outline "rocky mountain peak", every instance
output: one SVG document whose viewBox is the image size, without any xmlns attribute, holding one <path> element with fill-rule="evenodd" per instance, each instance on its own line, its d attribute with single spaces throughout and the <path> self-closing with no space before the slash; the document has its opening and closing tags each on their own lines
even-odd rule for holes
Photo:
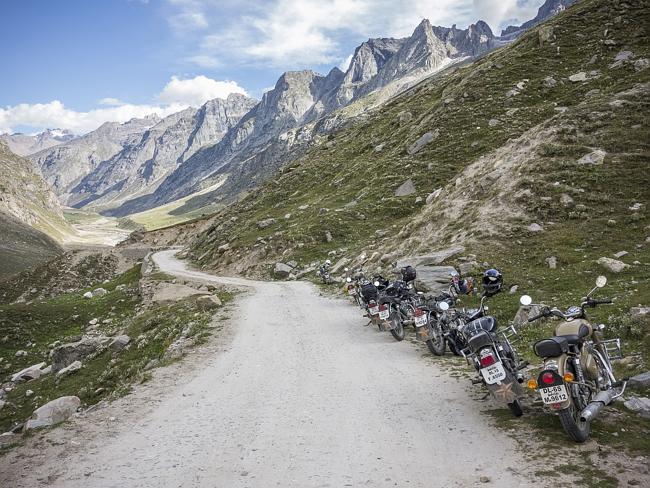
<svg viewBox="0 0 650 488">
<path fill-rule="evenodd" d="M 549 18 L 560 13 L 578 1 L 579 0 L 545 0 L 544 4 L 539 8 L 536 16 L 532 19 L 524 23 L 520 26 L 509 26 L 501 32 L 501 36 L 508 39 L 512 39 L 518 36 L 522 33 Z"/>
</svg>

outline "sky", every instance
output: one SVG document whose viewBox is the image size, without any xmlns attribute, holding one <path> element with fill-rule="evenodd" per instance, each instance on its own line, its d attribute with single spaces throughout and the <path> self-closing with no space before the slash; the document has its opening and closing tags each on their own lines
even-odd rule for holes
<svg viewBox="0 0 650 488">
<path fill-rule="evenodd" d="M 78 134 L 93 130 L 106 121 L 124 121 L 154 113 L 164 116 L 190 106 L 198 106 L 212 98 L 224 98 L 230 93 L 243 93 L 259 99 L 286 70 L 309 69 L 326 74 L 334 65 L 345 69 L 356 46 L 371 37 L 404 37 L 410 35 L 424 17 L 436 25 L 466 27 L 480 19 L 486 21 L 497 35 L 506 25 L 521 23 L 533 17 L 542 0 L 248 0 L 4 0 L 0 20 L 0 133 L 24 132 L 33 133 L 49 128 L 68 129 Z"/>
</svg>

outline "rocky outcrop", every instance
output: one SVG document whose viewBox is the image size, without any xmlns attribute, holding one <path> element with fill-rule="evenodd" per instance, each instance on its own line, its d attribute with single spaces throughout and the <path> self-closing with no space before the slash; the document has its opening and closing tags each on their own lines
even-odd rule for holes
<svg viewBox="0 0 650 488">
<path fill-rule="evenodd" d="M 77 361 L 92 357 L 103 350 L 108 338 L 101 337 L 84 337 L 81 341 L 70 343 L 62 344 L 51 351 L 50 356 L 52 360 L 52 371 L 56 373 Z"/>
</svg>

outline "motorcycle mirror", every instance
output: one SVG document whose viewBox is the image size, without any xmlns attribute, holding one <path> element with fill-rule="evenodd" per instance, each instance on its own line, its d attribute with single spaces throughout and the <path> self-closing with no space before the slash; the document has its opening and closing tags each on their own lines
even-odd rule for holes
<svg viewBox="0 0 650 488">
<path fill-rule="evenodd" d="M 344 269 L 345 272 L 348 272 L 349 270 L 346 266 Z"/>
<path fill-rule="evenodd" d="M 450 308 L 448 303 L 444 301 L 438 303 L 438 308 L 439 306 L 440 310 L 445 311 L 449 309 Z"/>
<path fill-rule="evenodd" d="M 596 279 L 596 285 L 599 289 L 600 288 L 604 287 L 607 283 L 607 279 L 605 276 L 601 275 Z"/>
<path fill-rule="evenodd" d="M 350 277 L 347 277 L 346 280 L 349 284 L 352 280 Z"/>
<path fill-rule="evenodd" d="M 520 297 L 520 301 L 521 305 L 527 306 L 531 305 L 532 301 L 532 297 L 531 297 L 528 295 L 524 295 Z"/>
</svg>

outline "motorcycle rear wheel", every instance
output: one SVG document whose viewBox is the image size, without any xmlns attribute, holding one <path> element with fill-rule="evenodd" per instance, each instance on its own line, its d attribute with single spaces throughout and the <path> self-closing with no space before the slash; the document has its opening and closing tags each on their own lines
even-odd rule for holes
<svg viewBox="0 0 650 488">
<path fill-rule="evenodd" d="M 398 341 L 404 340 L 405 336 L 405 330 L 403 322 L 401 317 L 398 311 L 393 311 L 389 317 L 389 321 L 391 321 L 394 327 L 390 331 L 394 338 Z"/>
<path fill-rule="evenodd" d="M 432 354 L 438 356 L 442 356 L 445 354 L 446 346 L 446 341 L 440 330 L 438 326 L 434 326 L 432 327 L 434 334 L 434 339 L 427 340 L 426 343 L 428 348 Z"/>
<path fill-rule="evenodd" d="M 559 418 L 563 428 L 568 435 L 575 441 L 579 443 L 585 442 L 589 438 L 590 430 L 590 422 L 583 422 L 579 420 L 580 413 L 574 406 L 558 411 Z"/>
</svg>

